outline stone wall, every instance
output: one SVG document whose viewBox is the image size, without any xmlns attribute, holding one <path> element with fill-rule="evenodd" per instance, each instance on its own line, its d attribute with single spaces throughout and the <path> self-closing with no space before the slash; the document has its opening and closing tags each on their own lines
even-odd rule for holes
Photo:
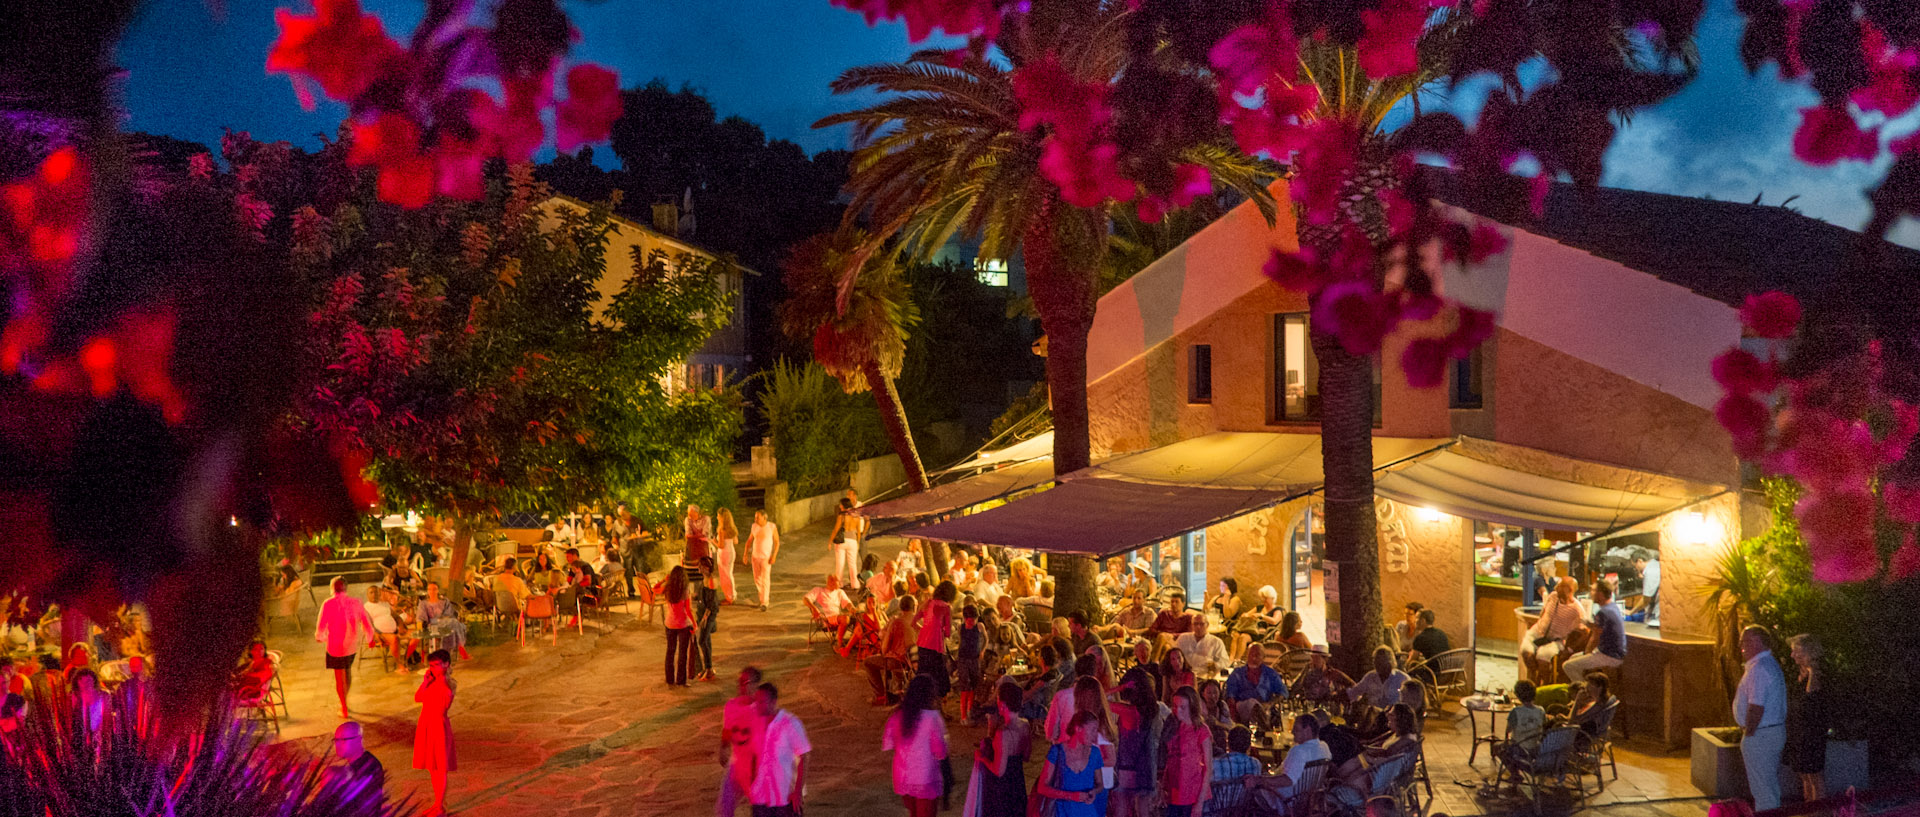
<svg viewBox="0 0 1920 817">
<path fill-rule="evenodd" d="M 845 489 L 809 497 L 791 498 L 789 484 L 783 481 L 769 487 L 764 500 L 769 519 L 783 531 L 796 531 L 814 522 L 831 517 Z M 906 481 L 904 468 L 896 454 L 887 454 L 858 461 L 850 478 L 851 486 L 862 500 L 902 484 Z"/>
<path fill-rule="evenodd" d="M 1665 516 L 1655 522 L 1660 535 L 1661 567 L 1660 609 L 1662 632 L 1671 635 L 1687 635 L 1709 638 L 1713 636 L 1712 615 L 1704 603 L 1705 590 L 1711 583 L 1722 555 L 1734 546 L 1740 536 L 1740 498 L 1734 494 L 1726 494 Z"/>
<path fill-rule="evenodd" d="M 1435 611 L 1436 625 L 1446 632 L 1454 648 L 1472 646 L 1473 607 L 1471 521 L 1461 517 L 1431 512 L 1383 498 L 1375 499 L 1380 522 L 1378 539 L 1381 555 L 1381 589 L 1384 620 L 1390 624 L 1402 620 L 1406 603 L 1416 601 Z"/>
</svg>

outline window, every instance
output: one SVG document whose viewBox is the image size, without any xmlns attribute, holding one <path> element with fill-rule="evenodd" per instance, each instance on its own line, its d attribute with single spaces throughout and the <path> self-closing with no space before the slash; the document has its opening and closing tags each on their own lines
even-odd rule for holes
<svg viewBox="0 0 1920 817">
<path fill-rule="evenodd" d="M 1009 287 L 1009 271 L 1008 262 L 1003 259 L 987 259 L 975 258 L 973 265 L 977 280 L 982 284 L 995 287 Z"/>
<path fill-rule="evenodd" d="M 1275 314 L 1273 326 L 1273 373 L 1272 420 L 1277 421 L 1311 421 L 1319 418 L 1320 406 L 1317 363 L 1308 338 L 1308 315 L 1304 313 Z"/>
<path fill-rule="evenodd" d="M 1207 344 L 1195 344 L 1190 347 L 1189 364 L 1188 403 L 1211 403 L 1212 394 L 1211 347 Z"/>
<path fill-rule="evenodd" d="M 1181 561 L 1183 565 L 1182 573 L 1185 581 L 1186 596 L 1192 606 L 1204 608 L 1208 593 L 1206 578 L 1206 531 L 1203 529 L 1183 534 L 1181 538 Z"/>
<path fill-rule="evenodd" d="M 1454 409 L 1479 409 L 1483 407 L 1482 387 L 1483 377 L 1483 346 L 1476 346 L 1466 359 L 1453 359 L 1449 364 L 1449 406 Z"/>
</svg>

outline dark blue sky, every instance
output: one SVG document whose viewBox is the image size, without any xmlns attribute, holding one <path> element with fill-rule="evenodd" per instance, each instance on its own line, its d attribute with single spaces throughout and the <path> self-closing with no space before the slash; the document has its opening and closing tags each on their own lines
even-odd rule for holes
<svg viewBox="0 0 1920 817">
<path fill-rule="evenodd" d="M 899 24 L 868 28 L 860 16 L 831 6 L 826 0 L 604 0 L 568 6 L 584 38 L 574 55 L 611 66 L 631 85 L 659 76 L 675 86 L 688 82 L 708 95 L 722 115 L 739 114 L 760 124 L 771 137 L 794 140 L 811 151 L 845 146 L 845 133 L 811 131 L 812 121 L 861 101 L 831 96 L 826 84 L 848 66 L 902 59 L 913 50 Z M 1779 83 L 1770 72 L 1750 79 L 1737 60 L 1739 21 L 1731 0 L 1709 0 L 1709 15 L 1701 30 L 1702 72 L 1699 80 L 1665 106 L 1638 114 L 1609 152 L 1606 185 L 1751 202 L 1759 194 L 1770 204 L 1798 195 L 1792 205 L 1809 215 L 1856 229 L 1867 217 L 1862 190 L 1884 173 L 1884 167 L 1849 163 L 1830 168 L 1809 168 L 1791 157 L 1790 142 L 1797 109 L 1811 103 L 1811 92 Z M 258 137 L 314 144 L 314 134 L 333 131 L 345 111 L 336 105 L 301 111 L 285 77 L 264 73 L 264 53 L 277 35 L 269 0 L 153 0 L 122 48 L 129 127 L 214 144 L 225 125 L 250 131 Z M 421 0 L 362 0 L 387 21 L 389 33 L 403 39 L 418 18 Z M 1896 234 L 1904 243 L 1920 246 L 1920 229 L 1908 222 Z M 1895 135 L 1914 129 L 1920 117 L 1889 126 Z M 208 8 L 224 7 L 218 20 Z"/>
</svg>

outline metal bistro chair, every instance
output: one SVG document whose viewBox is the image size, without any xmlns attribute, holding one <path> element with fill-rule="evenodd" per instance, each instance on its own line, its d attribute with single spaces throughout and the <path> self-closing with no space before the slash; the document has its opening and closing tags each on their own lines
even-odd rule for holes
<svg viewBox="0 0 1920 817">
<path fill-rule="evenodd" d="M 1402 805 L 1408 814 L 1424 815 L 1424 805 L 1420 799 L 1415 771 L 1420 756 L 1417 750 L 1391 759 L 1377 766 L 1373 771 L 1370 797 L 1381 796 L 1391 796 Z"/>
<path fill-rule="evenodd" d="M 287 699 L 282 681 L 283 657 L 282 651 L 269 649 L 266 653 L 274 668 L 268 689 L 269 700 L 281 710 L 282 715 L 290 717 L 290 713 L 287 709 Z"/>
<path fill-rule="evenodd" d="M 558 591 L 555 597 L 555 606 L 556 614 L 569 614 L 573 616 L 577 634 L 583 634 L 582 610 L 581 595 L 579 589 L 569 586 Z M 556 640 L 559 623 L 556 618 Z"/>
<path fill-rule="evenodd" d="M 1326 788 L 1331 769 L 1331 759 L 1322 759 L 1306 763 L 1299 780 L 1294 781 L 1293 792 L 1283 805 L 1283 817 L 1308 817 L 1324 813 Z"/>
<path fill-rule="evenodd" d="M 1565 790 L 1565 783 L 1571 775 L 1574 788 L 1581 796 L 1585 794 L 1579 774 L 1572 766 L 1576 740 L 1582 732 L 1576 727 L 1560 727 L 1546 731 L 1531 758 L 1516 758 L 1510 761 L 1508 767 L 1515 775 L 1516 784 L 1524 783 L 1532 786 L 1530 801 L 1536 814 L 1540 813 L 1540 801 L 1544 789 L 1550 784 Z"/>
<path fill-rule="evenodd" d="M 1457 696 L 1468 693 L 1468 663 L 1473 660 L 1473 651 L 1470 647 L 1446 651 L 1418 663 L 1406 672 L 1411 677 L 1420 678 L 1424 684 L 1430 678 L 1429 692 L 1430 712 L 1440 712 L 1448 695 Z"/>
<path fill-rule="evenodd" d="M 1620 707 L 1620 698 L 1612 695 L 1595 718 L 1597 736 L 1589 736 L 1574 756 L 1573 763 L 1575 775 L 1592 774 L 1596 780 L 1596 793 L 1605 789 L 1604 769 L 1611 768 L 1614 779 L 1618 780 L 1618 770 L 1610 737 L 1611 724 Z"/>
<path fill-rule="evenodd" d="M 600 576 L 600 583 L 604 606 L 610 607 L 617 598 L 622 608 L 622 612 L 629 612 L 628 606 L 631 598 L 625 589 L 625 572 L 623 566 L 616 562 L 610 562 Z"/>
</svg>

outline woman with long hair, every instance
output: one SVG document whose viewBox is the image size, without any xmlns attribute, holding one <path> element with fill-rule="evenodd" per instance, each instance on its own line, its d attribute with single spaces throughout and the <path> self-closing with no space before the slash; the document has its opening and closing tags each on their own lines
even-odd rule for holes
<svg viewBox="0 0 1920 817">
<path fill-rule="evenodd" d="M 1018 684 L 1007 678 L 995 685 L 997 709 L 989 718 L 989 733 L 982 741 L 975 755 L 976 767 L 975 774 L 981 776 L 980 813 L 984 815 L 1025 815 L 1027 806 L 1027 790 L 1024 768 L 1031 746 L 1031 726 L 1019 713 L 1024 695 Z"/>
<path fill-rule="evenodd" d="M 953 625 L 951 606 L 957 596 L 957 590 L 951 581 L 942 581 L 934 589 L 931 600 L 921 615 L 919 631 L 916 638 L 919 672 L 934 677 L 937 697 L 944 697 L 950 689 L 950 674 L 947 668 L 946 641 L 951 634 Z"/>
<path fill-rule="evenodd" d="M 1184 687 L 1193 686 L 1195 682 L 1195 673 L 1187 666 L 1185 653 L 1178 649 L 1170 649 L 1161 661 L 1160 674 L 1165 692 L 1164 699 L 1171 703 L 1174 693 Z"/>
<path fill-rule="evenodd" d="M 1294 649 L 1310 650 L 1313 645 L 1310 639 L 1301 630 L 1303 622 L 1301 615 L 1296 611 L 1288 610 L 1282 616 L 1277 640 Z"/>
<path fill-rule="evenodd" d="M 456 650 L 462 660 L 470 660 L 471 656 L 464 646 L 465 626 L 453 604 L 441 597 L 439 583 L 433 582 L 426 585 L 426 597 L 417 605 L 416 614 L 422 629 L 422 636 L 437 649 L 450 645 Z"/>
<path fill-rule="evenodd" d="M 1809 803 L 1824 797 L 1824 763 L 1830 716 L 1829 696 L 1824 686 L 1823 651 L 1819 641 L 1812 634 L 1801 634 L 1790 638 L 1790 655 L 1799 673 L 1789 684 L 1789 703 L 1787 721 L 1787 757 L 1802 786 L 1804 799 Z M 1606 676 L 1594 672 L 1589 678 Z"/>
<path fill-rule="evenodd" d="M 698 668 L 697 680 L 714 681 L 718 677 L 714 670 L 712 655 L 712 635 L 717 629 L 717 616 L 721 602 L 720 579 L 724 574 L 717 571 L 710 555 L 701 562 L 703 578 L 692 590 L 695 600 L 695 628 L 692 665 Z"/>
<path fill-rule="evenodd" d="M 545 547 L 540 547 L 526 564 L 526 577 L 530 580 L 537 578 L 544 580 L 547 575 L 556 569 L 550 550 Z"/>
<path fill-rule="evenodd" d="M 1210 797 L 1211 732 L 1202 720 L 1198 694 L 1192 686 L 1183 686 L 1174 692 L 1171 707 L 1174 717 L 1170 723 L 1164 740 L 1166 753 L 1162 784 L 1167 793 L 1165 817 L 1191 817 L 1198 805 L 1204 803 Z"/>
<path fill-rule="evenodd" d="M 732 604 L 736 598 L 733 571 L 737 556 L 739 535 L 730 509 L 720 508 L 715 513 L 714 537 L 716 541 L 716 560 L 714 566 L 718 574 L 717 588 L 723 597 L 723 603 Z"/>
<path fill-rule="evenodd" d="M 666 602 L 665 625 L 667 632 L 667 643 L 665 673 L 667 685 L 671 687 L 686 687 L 692 666 L 692 652 L 691 645 L 695 621 L 692 606 L 692 595 L 688 573 L 684 566 L 675 565 L 664 582 L 663 594 Z"/>
<path fill-rule="evenodd" d="M 1122 703 L 1114 712 L 1118 734 L 1115 750 L 1116 788 L 1110 803 L 1114 817 L 1143 817 L 1149 813 L 1156 794 L 1159 740 L 1162 707 L 1155 692 L 1154 683 L 1144 667 L 1137 666 L 1128 670 L 1121 682 L 1119 692 Z"/>
<path fill-rule="evenodd" d="M 1055 800 L 1054 817 L 1105 817 L 1107 792 L 1103 784 L 1101 772 L 1106 759 L 1097 743 L 1100 728 L 1098 716 L 1082 710 L 1071 719 L 1066 730 L 1066 740 L 1053 746 L 1048 752 L 1041 776 L 1036 783 L 1036 794 Z"/>
<path fill-rule="evenodd" d="M 1033 576 L 1034 566 L 1030 561 L 1022 556 L 1011 560 L 1009 567 L 1009 576 L 1006 587 L 1006 593 L 1018 599 L 1034 596 L 1037 592 L 1037 585 Z"/>
<path fill-rule="evenodd" d="M 458 687 L 451 677 L 451 655 L 443 649 L 433 651 L 428 657 L 428 667 L 414 698 L 422 707 L 416 730 L 412 768 L 429 771 L 434 801 L 428 815 L 444 815 L 448 775 L 457 768 L 454 738 L 448 713 Z"/>
<path fill-rule="evenodd" d="M 943 793 L 943 777 L 941 763 L 948 755 L 946 726 L 938 705 L 935 678 L 921 673 L 910 681 L 897 709 L 888 720 L 883 731 L 883 751 L 893 751 L 892 776 L 895 793 L 901 797 L 909 817 L 933 817 Z"/>
<path fill-rule="evenodd" d="M 1105 696 L 1105 690 L 1095 677 L 1080 677 L 1074 684 L 1074 708 L 1076 712 L 1092 714 L 1097 719 L 1098 731 L 1095 742 L 1102 752 L 1101 782 L 1103 787 L 1112 788 L 1116 779 L 1114 764 L 1117 759 L 1117 748 L 1115 742 L 1117 732 L 1114 726 L 1114 719 Z"/>
<path fill-rule="evenodd" d="M 1230 577 L 1223 577 L 1218 582 L 1216 595 L 1208 601 L 1207 608 L 1217 612 L 1225 625 L 1231 629 L 1243 611 L 1243 604 L 1239 597 L 1237 580 Z"/>
</svg>

